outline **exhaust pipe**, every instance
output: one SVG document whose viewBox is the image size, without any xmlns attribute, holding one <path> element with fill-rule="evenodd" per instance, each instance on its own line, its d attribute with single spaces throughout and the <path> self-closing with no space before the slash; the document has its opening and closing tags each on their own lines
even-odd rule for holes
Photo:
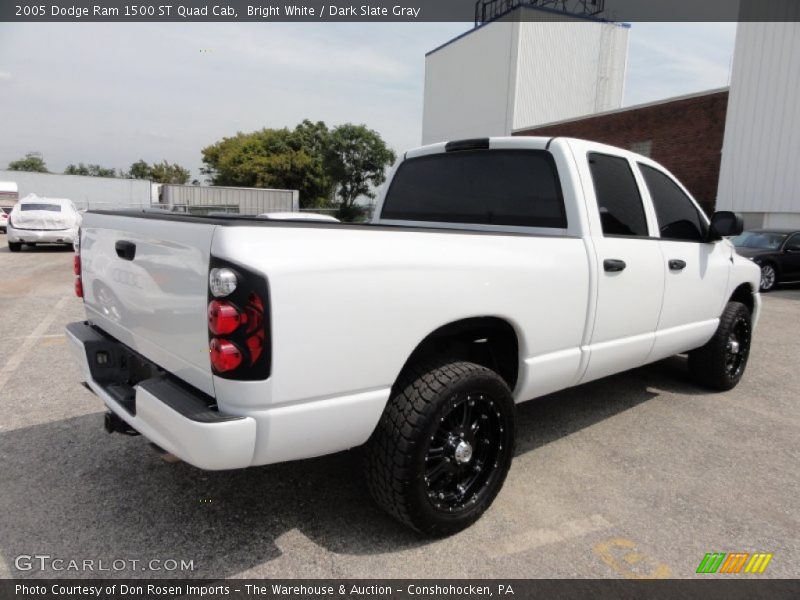
<svg viewBox="0 0 800 600">
<path fill-rule="evenodd" d="M 134 429 L 123 420 L 111 411 L 106 411 L 104 418 L 104 427 L 107 433 L 113 433 L 115 432 L 133 436 L 139 435 L 139 432 Z"/>
</svg>

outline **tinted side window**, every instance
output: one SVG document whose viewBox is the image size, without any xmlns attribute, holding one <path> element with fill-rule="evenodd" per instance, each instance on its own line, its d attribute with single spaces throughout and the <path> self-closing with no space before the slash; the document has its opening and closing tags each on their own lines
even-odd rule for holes
<svg viewBox="0 0 800 600">
<path fill-rule="evenodd" d="M 680 189 L 670 177 L 658 170 L 648 166 L 640 164 L 640 168 L 651 196 L 657 217 L 661 237 L 667 239 L 701 242 L 705 239 L 706 227 L 691 199 Z"/>
<path fill-rule="evenodd" d="M 381 215 L 382 219 L 557 228 L 567 227 L 563 198 L 552 155 L 544 151 L 524 150 L 477 150 L 446 153 L 408 159 L 398 168 L 387 193 Z"/>
<path fill-rule="evenodd" d="M 589 153 L 588 158 L 599 209 L 603 232 L 606 235 L 637 236 L 649 236 L 643 205 L 636 182 L 628 161 L 624 158 L 596 153 Z"/>
</svg>

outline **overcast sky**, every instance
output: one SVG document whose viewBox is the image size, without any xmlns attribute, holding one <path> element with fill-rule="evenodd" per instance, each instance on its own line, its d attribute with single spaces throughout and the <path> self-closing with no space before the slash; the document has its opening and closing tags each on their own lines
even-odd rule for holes
<svg viewBox="0 0 800 600">
<path fill-rule="evenodd" d="M 395 150 L 420 145 L 425 53 L 471 27 L 464 23 L 336 24 L 265 23 L 261 24 L 0 24 L 0 167 L 32 150 L 42 152 L 50 171 L 61 172 L 68 163 L 93 163 L 124 169 L 139 158 L 152 162 L 164 159 L 185 165 L 197 176 L 201 162 L 200 149 L 226 135 L 268 127 L 293 126 L 304 118 L 326 121 L 330 125 L 346 122 L 364 123 L 379 132 Z M 671 24 L 639 23 L 631 27 L 625 106 L 728 84 L 736 25 L 731 23 Z"/>
</svg>

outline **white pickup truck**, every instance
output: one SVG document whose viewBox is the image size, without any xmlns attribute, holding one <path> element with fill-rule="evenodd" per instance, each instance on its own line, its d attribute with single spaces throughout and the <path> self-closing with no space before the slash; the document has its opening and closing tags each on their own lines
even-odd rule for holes
<svg viewBox="0 0 800 600">
<path fill-rule="evenodd" d="M 429 145 L 404 154 L 377 205 L 374 223 L 360 225 L 307 221 L 275 221 L 237 217 L 201 217 L 148 212 L 90 212 L 85 215 L 75 262 L 76 291 L 84 300 L 87 320 L 66 327 L 87 384 L 105 402 L 107 430 L 141 434 L 165 450 L 202 469 L 231 469 L 313 457 L 364 445 L 365 476 L 374 499 L 400 521 L 422 532 L 442 536 L 469 526 L 489 506 L 503 484 L 515 450 L 515 404 L 687 351 L 689 371 L 698 383 L 719 391 L 733 388 L 743 375 L 760 306 L 758 266 L 737 255 L 725 237 L 741 232 L 741 220 L 731 213 L 716 213 L 710 223 L 685 188 L 658 163 L 627 151 L 575 139 L 522 137 L 467 140 Z"/>
</svg>

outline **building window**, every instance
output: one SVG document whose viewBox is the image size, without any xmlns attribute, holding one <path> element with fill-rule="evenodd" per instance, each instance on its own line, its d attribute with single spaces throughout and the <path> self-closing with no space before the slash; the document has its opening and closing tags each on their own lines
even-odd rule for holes
<svg viewBox="0 0 800 600">
<path fill-rule="evenodd" d="M 652 140 L 648 140 L 644 141 L 636 142 L 630 144 L 629 149 L 631 151 L 637 153 L 646 157 L 651 157 L 652 147 Z"/>
</svg>

